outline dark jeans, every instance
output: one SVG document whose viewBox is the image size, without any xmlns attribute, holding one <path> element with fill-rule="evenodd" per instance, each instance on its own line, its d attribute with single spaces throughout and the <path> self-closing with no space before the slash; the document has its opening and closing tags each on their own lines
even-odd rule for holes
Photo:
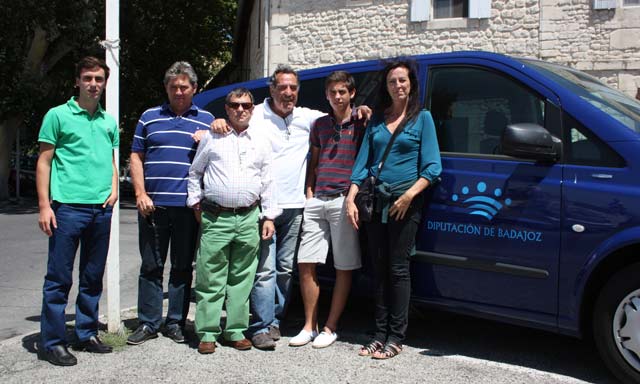
<svg viewBox="0 0 640 384">
<path fill-rule="evenodd" d="M 76 301 L 75 332 L 78 341 L 84 341 L 97 334 L 98 328 L 98 306 L 103 287 L 102 282 L 109 245 L 112 211 L 112 207 L 102 208 L 101 204 L 65 204 L 54 202 L 52 208 L 56 216 L 57 226 L 49 240 L 47 271 L 44 282 L 42 311 L 40 320 L 41 330 L 41 343 L 44 350 L 48 350 L 53 346 L 60 344 L 66 345 L 65 326 L 65 310 L 68 300 L 69 291 L 72 285 L 72 274 L 75 256 L 79 243 L 81 246 L 79 268 L 79 287 Z"/>
<path fill-rule="evenodd" d="M 411 289 L 410 272 L 410 259 L 414 251 L 416 233 L 421 219 L 422 203 L 417 206 L 410 207 L 402 221 L 396 221 L 390 215 L 386 224 L 381 224 L 380 213 L 375 213 L 371 222 L 366 225 L 368 237 L 368 251 L 374 265 L 375 287 L 375 324 L 376 328 L 374 339 L 383 342 L 393 342 L 400 343 L 404 340 L 408 322 L 408 313 Z"/>
<path fill-rule="evenodd" d="M 192 265 L 197 244 L 198 226 L 192 209 L 185 207 L 164 207 L 156 206 L 155 211 L 146 218 L 139 214 L 139 247 L 142 260 L 139 278 L 138 307 L 138 316 L 141 325 L 145 324 L 155 331 L 159 330 L 162 322 L 163 296 L 163 274 L 168 252 L 171 244 L 170 260 L 171 265 L 168 288 L 168 294 L 169 304 L 165 326 L 184 326 L 189 307 L 191 293 L 192 273 Z"/>
</svg>

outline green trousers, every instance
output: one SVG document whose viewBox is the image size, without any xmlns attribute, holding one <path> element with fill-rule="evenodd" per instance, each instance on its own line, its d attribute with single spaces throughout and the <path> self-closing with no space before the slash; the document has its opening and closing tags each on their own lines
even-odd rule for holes
<svg viewBox="0 0 640 384">
<path fill-rule="evenodd" d="M 203 213 L 201 227 L 202 232 L 196 264 L 196 307 L 195 328 L 200 341 L 214 343 L 221 333 L 227 341 L 236 341 L 245 338 L 243 331 L 247 330 L 249 319 L 249 299 L 257 267 L 260 240 L 259 231 L 259 211 L 257 207 L 246 213 L 237 214 L 229 212 L 221 212 L 216 216 L 206 212 Z M 226 296 L 226 314 L 227 314 L 225 330 L 221 332 L 220 319 Z"/>
</svg>

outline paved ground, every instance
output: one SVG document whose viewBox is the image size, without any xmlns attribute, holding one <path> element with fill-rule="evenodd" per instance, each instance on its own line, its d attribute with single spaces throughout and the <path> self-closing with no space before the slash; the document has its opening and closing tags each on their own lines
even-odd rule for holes
<svg viewBox="0 0 640 384">
<path fill-rule="evenodd" d="M 369 338 L 365 331 L 371 324 L 371 312 L 366 305 L 351 305 L 345 316 L 339 341 L 327 349 L 315 351 L 310 345 L 297 348 L 288 347 L 286 343 L 298 330 L 302 323 L 300 304 L 296 302 L 292 308 L 283 337 L 275 351 L 266 352 L 254 349 L 242 352 L 220 346 L 214 355 L 203 356 L 196 352 L 196 343 L 178 345 L 163 336 L 139 346 L 128 346 L 109 355 L 76 354 L 80 363 L 74 367 L 60 368 L 38 360 L 35 350 L 36 333 L 0 342 L 0 380 L 4 383 L 72 383 L 167 382 L 190 383 L 204 382 L 245 383 L 382 383 L 615 383 L 604 368 L 593 350 L 582 342 L 537 331 L 437 312 L 414 312 L 411 318 L 409 336 L 403 352 L 396 358 L 386 361 L 378 361 L 357 356 L 357 348 Z M 135 311 L 124 312 L 127 327 L 132 328 L 136 326 Z"/>
<path fill-rule="evenodd" d="M 125 347 L 109 355 L 96 355 L 77 353 L 79 364 L 74 367 L 56 367 L 37 359 L 36 348 L 42 278 L 46 256 L 46 239 L 37 231 L 34 206 L 5 206 L 0 208 L 0 286 L 4 290 L 0 302 L 0 349 L 0 383 L 114 383 L 126 381 L 178 382 L 273 383 L 355 383 L 366 382 L 415 383 L 615 383 L 590 345 L 581 341 L 544 332 L 461 316 L 413 308 L 405 349 L 401 355 L 389 361 L 377 361 L 357 356 L 358 346 L 368 340 L 367 332 L 372 327 L 370 302 L 353 297 L 343 318 L 340 340 L 330 348 L 315 351 L 310 346 L 291 348 L 286 345 L 288 339 L 296 334 L 303 322 L 299 300 L 295 298 L 283 331 L 284 337 L 274 352 L 252 351 L 241 352 L 221 346 L 214 355 L 200 356 L 195 349 L 196 344 L 178 345 L 163 337 L 135 347 Z M 121 250 L 125 255 L 121 275 L 123 308 L 134 305 L 137 267 L 135 211 L 124 206 L 121 215 Z M 127 328 L 134 328 L 136 324 L 135 311 L 125 310 L 123 314 Z M 323 312 L 326 316 L 327 297 L 323 297 Z"/>
<path fill-rule="evenodd" d="M 24 199 L 21 204 L 9 203 L 0 203 L 0 288 L 3 292 L 0 296 L 0 340 L 23 334 L 39 328 L 43 278 L 46 272 L 47 248 L 48 238 L 38 229 L 37 222 L 38 218 L 37 201 Z M 120 217 L 120 270 L 121 308 L 128 308 L 137 304 L 137 276 L 140 262 L 137 245 L 137 215 L 134 204 L 130 199 L 121 202 Z M 77 294 L 75 283 L 69 296 L 71 304 L 68 309 L 69 319 L 73 318 L 75 298 Z M 106 313 L 106 299 L 107 295 L 105 290 L 99 307 Z M 74 281 L 77 282 L 77 269 L 78 261 L 76 259 Z"/>
</svg>

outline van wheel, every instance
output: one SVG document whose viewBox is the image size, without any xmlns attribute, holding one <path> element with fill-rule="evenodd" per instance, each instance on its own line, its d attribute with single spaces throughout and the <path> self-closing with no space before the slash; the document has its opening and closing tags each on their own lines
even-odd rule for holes
<svg viewBox="0 0 640 384">
<path fill-rule="evenodd" d="M 601 291 L 597 299 L 593 315 L 593 329 L 595 342 L 602 358 L 612 373 L 625 383 L 640 383 L 640 262 L 626 267 L 612 276 Z"/>
</svg>

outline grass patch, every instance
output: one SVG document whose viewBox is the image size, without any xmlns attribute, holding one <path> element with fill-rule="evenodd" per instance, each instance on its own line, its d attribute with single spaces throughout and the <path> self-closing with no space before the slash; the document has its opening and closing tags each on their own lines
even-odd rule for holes
<svg viewBox="0 0 640 384">
<path fill-rule="evenodd" d="M 127 346 L 126 341 L 131 331 L 124 327 L 122 327 L 120 331 L 116 333 L 109 333 L 104 331 L 100 331 L 100 339 L 107 345 L 111 346 L 115 350 L 113 351 L 118 351 L 122 350 Z"/>
</svg>

